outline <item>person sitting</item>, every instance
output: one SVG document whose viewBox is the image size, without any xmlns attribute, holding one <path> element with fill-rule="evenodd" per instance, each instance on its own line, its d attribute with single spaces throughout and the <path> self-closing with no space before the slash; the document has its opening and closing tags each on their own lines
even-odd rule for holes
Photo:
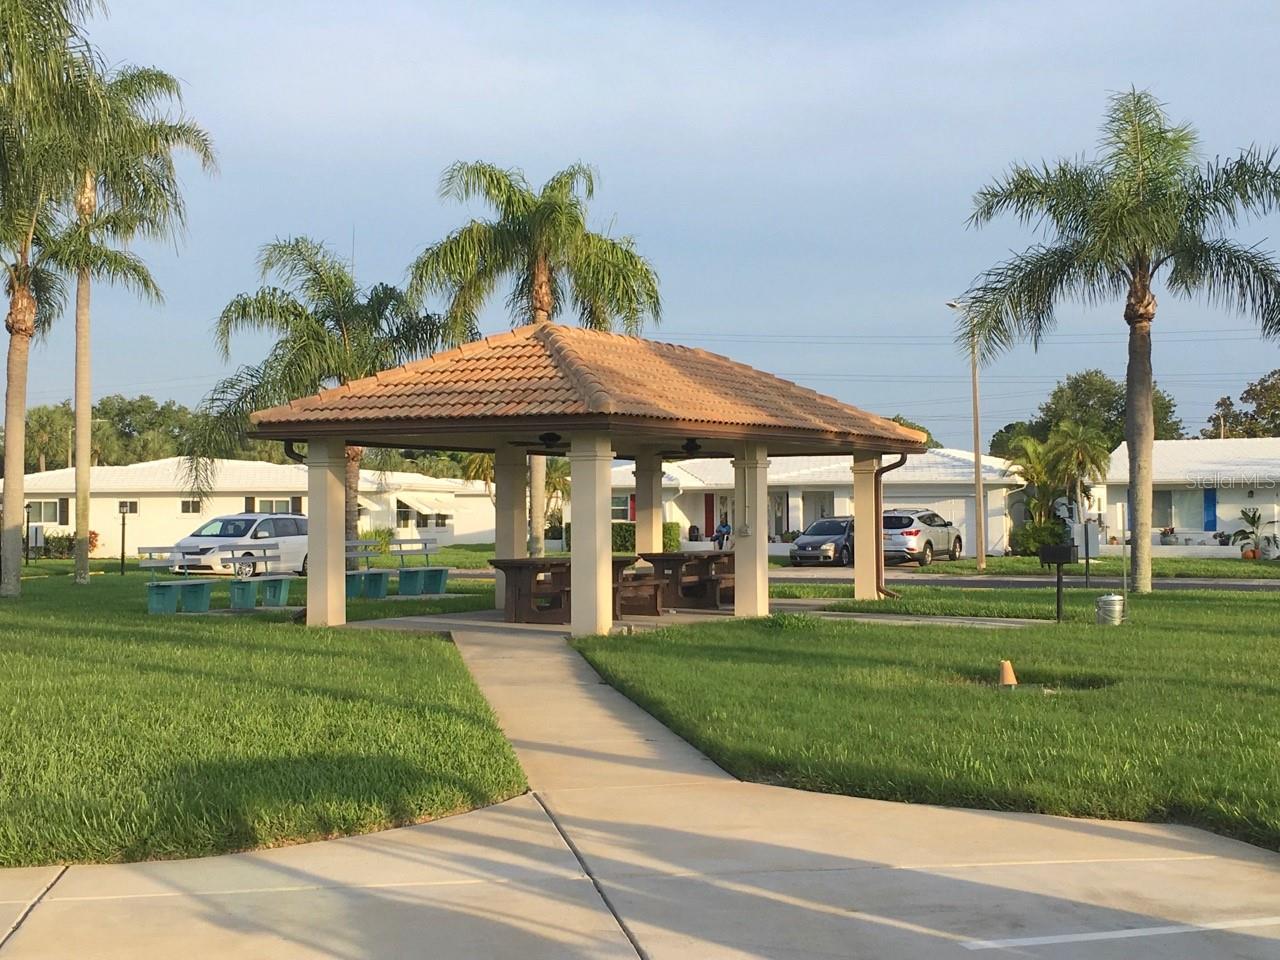
<svg viewBox="0 0 1280 960">
<path fill-rule="evenodd" d="M 732 528 L 728 520 L 727 514 L 722 514 L 720 522 L 715 529 L 712 539 L 716 546 L 716 550 L 724 550 L 727 542 L 732 533 Z"/>
</svg>

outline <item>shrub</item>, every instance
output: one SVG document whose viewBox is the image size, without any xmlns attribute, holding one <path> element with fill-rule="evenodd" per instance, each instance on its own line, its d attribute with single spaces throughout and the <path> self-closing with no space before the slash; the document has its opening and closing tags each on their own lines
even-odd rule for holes
<svg viewBox="0 0 1280 960">
<path fill-rule="evenodd" d="M 53 559 L 67 559 L 74 556 L 75 540 L 74 534 L 45 534 L 44 556 Z"/>
<path fill-rule="evenodd" d="M 1030 522 L 1014 528 L 1010 535 L 1010 548 L 1015 555 L 1024 556 L 1038 556 L 1040 547 L 1048 545 L 1066 543 L 1066 530 L 1063 524 L 1057 521 L 1051 521 L 1046 523 L 1038 523 Z"/>
<path fill-rule="evenodd" d="M 635 532 L 635 523 L 630 521 L 619 521 L 611 523 L 611 550 L 615 553 L 634 553 L 636 549 Z M 662 551 L 667 552 L 675 552 L 680 549 L 681 535 L 681 525 L 676 522 L 664 522 L 662 526 Z M 566 550 L 571 548 L 571 532 L 572 522 L 564 524 L 564 545 Z"/>
<path fill-rule="evenodd" d="M 390 555 L 390 541 L 396 538 L 396 531 L 389 527 L 370 528 L 361 535 L 361 539 L 378 541 L 378 549 L 383 555 Z"/>
<path fill-rule="evenodd" d="M 677 522 L 664 522 L 662 528 L 662 550 L 667 553 L 678 552 L 681 548 L 681 536 L 682 526 Z"/>
</svg>

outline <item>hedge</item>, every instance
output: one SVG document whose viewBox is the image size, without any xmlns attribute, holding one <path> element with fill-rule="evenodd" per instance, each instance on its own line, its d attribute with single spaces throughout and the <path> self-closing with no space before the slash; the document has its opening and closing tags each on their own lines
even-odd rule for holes
<svg viewBox="0 0 1280 960">
<path fill-rule="evenodd" d="M 615 553 L 635 553 L 635 523 L 630 521 L 618 521 L 611 524 L 611 550 Z M 662 526 L 662 552 L 678 552 L 681 547 L 681 525 L 676 522 L 664 522 Z M 571 549 L 571 523 L 565 523 L 564 528 L 564 545 L 566 550 Z"/>
</svg>

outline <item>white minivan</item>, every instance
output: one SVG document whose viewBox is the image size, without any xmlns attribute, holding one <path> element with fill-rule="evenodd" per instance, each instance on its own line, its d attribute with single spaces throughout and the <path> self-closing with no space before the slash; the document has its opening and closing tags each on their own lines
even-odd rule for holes
<svg viewBox="0 0 1280 960">
<path fill-rule="evenodd" d="M 224 563 L 224 547 L 230 543 L 250 543 L 256 539 L 279 544 L 280 562 L 272 565 L 271 573 L 293 571 L 305 575 L 307 568 L 307 518 L 299 514 L 276 514 L 242 513 L 212 519 L 176 544 L 171 559 L 171 569 L 175 572 L 195 572 L 244 576 L 265 572 L 260 564 L 245 562 L 233 564 Z"/>
</svg>

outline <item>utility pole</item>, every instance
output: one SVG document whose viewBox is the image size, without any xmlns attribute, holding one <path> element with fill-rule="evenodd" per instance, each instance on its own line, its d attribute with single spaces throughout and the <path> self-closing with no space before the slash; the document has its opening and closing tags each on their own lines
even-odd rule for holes
<svg viewBox="0 0 1280 960">
<path fill-rule="evenodd" d="M 970 339 L 972 419 L 974 468 L 974 494 L 975 498 L 974 519 L 974 544 L 977 573 L 985 573 L 986 566 L 985 501 L 982 468 L 978 356 L 978 346 L 976 332 Z M 948 301 L 946 305 L 952 309 L 963 312 L 965 307 L 959 301 Z"/>
</svg>

